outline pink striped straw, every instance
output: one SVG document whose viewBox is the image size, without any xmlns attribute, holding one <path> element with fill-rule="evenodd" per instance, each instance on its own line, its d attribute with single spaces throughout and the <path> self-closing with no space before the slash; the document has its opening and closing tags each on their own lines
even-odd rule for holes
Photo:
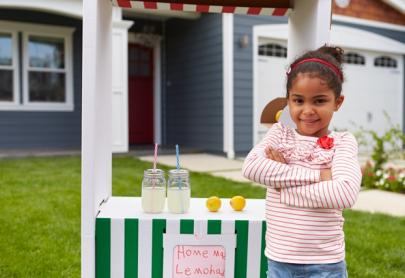
<svg viewBox="0 0 405 278">
<path fill-rule="evenodd" d="M 157 157 L 158 144 L 156 143 L 155 142 L 154 155 L 154 159 L 153 168 L 154 172 L 156 171 Z"/>
</svg>

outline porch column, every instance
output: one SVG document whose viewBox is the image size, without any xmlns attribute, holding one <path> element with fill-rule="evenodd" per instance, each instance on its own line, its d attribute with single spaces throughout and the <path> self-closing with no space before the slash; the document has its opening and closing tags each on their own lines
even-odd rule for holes
<svg viewBox="0 0 405 278">
<path fill-rule="evenodd" d="M 307 0 L 303 1 L 295 1 L 295 6 L 289 18 L 288 51 L 288 61 L 291 62 L 300 55 L 304 53 L 305 51 L 317 48 L 329 42 L 331 19 L 331 10 L 332 5 L 331 0 Z"/>
<path fill-rule="evenodd" d="M 234 77 L 233 70 L 234 72 L 233 59 L 234 54 L 233 47 L 233 34 L 234 30 L 233 25 L 233 14 L 224 13 L 222 16 L 223 52 L 223 140 L 224 152 L 226 153 L 228 158 L 232 159 L 235 157 L 234 144 L 234 106 L 233 108 L 234 100 L 234 83 L 233 79 Z"/>
<path fill-rule="evenodd" d="M 83 42 L 82 91 L 82 176 L 81 203 L 81 277 L 91 278 L 95 277 L 95 219 L 101 203 L 111 196 L 112 148 L 111 94 L 112 88 L 112 6 L 110 0 L 85 0 L 83 4 Z"/>
<path fill-rule="evenodd" d="M 119 153 L 128 152 L 128 29 L 133 25 L 133 21 L 122 20 L 122 8 L 113 7 L 113 14 L 112 37 L 112 151 L 115 153 Z"/>
</svg>

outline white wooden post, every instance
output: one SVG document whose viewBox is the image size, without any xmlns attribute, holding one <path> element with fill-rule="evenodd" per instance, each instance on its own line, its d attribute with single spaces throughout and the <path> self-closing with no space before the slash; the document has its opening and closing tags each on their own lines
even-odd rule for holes
<svg viewBox="0 0 405 278">
<path fill-rule="evenodd" d="M 307 0 L 301 1 L 295 1 L 295 5 L 293 10 L 289 17 L 288 52 L 288 61 L 291 62 L 300 55 L 304 53 L 305 51 L 317 48 L 329 42 L 331 18 L 331 7 L 332 5 L 331 0 Z"/>
<path fill-rule="evenodd" d="M 110 0 L 85 0 L 83 4 L 83 43 L 82 82 L 82 180 L 81 203 L 81 255 L 82 277 L 90 278 L 95 277 L 95 220 L 100 204 L 111 195 L 112 151 L 112 115 L 111 97 L 112 85 L 112 7 Z"/>
<path fill-rule="evenodd" d="M 112 151 L 116 153 L 128 152 L 129 147 L 128 144 L 128 29 L 133 25 L 133 21 L 122 20 L 122 8 L 113 7 L 112 52 L 112 132 Z"/>
<path fill-rule="evenodd" d="M 234 42 L 233 14 L 224 13 L 222 17 L 223 57 L 223 140 L 223 144 L 224 148 L 223 149 L 229 159 L 233 159 L 235 157 L 234 144 L 234 108 L 233 110 L 234 102 L 234 76 L 233 72 L 234 68 L 233 66 L 234 50 L 233 48 Z"/>
</svg>

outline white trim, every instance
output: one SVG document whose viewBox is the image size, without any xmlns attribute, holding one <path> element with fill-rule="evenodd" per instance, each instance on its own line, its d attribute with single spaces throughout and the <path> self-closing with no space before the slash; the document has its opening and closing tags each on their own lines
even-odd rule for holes
<svg viewBox="0 0 405 278">
<path fill-rule="evenodd" d="M 253 92 L 253 120 L 252 124 L 253 130 L 253 145 L 256 145 L 258 138 L 259 119 L 257 115 L 257 110 L 258 110 L 256 105 L 259 93 L 258 90 L 259 90 L 258 85 L 258 52 L 260 27 L 262 26 L 253 26 L 253 38 L 252 46 L 253 68 L 252 72 L 253 76 L 252 78 L 253 82 L 252 86 Z"/>
<path fill-rule="evenodd" d="M 128 29 L 133 25 L 133 21 L 123 21 L 120 19 L 121 13 L 119 8 L 113 8 L 113 16 L 116 19 L 113 21 L 112 38 L 112 43 L 113 61 L 112 65 L 113 69 L 112 78 L 112 111 L 113 119 L 112 148 L 114 153 L 124 152 L 128 152 L 128 142 L 129 138 L 128 133 Z"/>
<path fill-rule="evenodd" d="M 397 104 L 399 109 L 398 111 L 402 111 L 402 114 L 400 120 L 399 118 L 400 124 L 400 130 L 404 131 L 405 122 L 404 121 L 404 111 L 405 113 L 404 104 L 404 94 L 402 93 L 400 95 L 400 99 Z M 397 60 L 397 64 L 398 68 L 402 72 L 402 76 L 404 76 L 404 61 L 403 57 L 398 57 L 401 58 Z M 404 91 L 405 86 L 405 82 L 404 78 L 399 78 L 399 87 L 401 88 L 401 92 L 405 92 Z"/>
<path fill-rule="evenodd" d="M 39 111 L 46 112 L 70 112 L 74 111 L 74 106 L 72 105 L 60 105 L 59 103 L 55 103 L 51 106 L 49 106 L 45 104 L 40 103 L 36 104 L 37 103 L 33 104 L 29 104 L 25 105 L 26 104 L 14 105 L 1 105 L 0 107 L 0 111 L 14 111 L 35 112 L 41 112 Z"/>
<path fill-rule="evenodd" d="M 368 31 L 362 30 L 357 28 L 337 25 L 332 25 L 330 39 L 331 44 L 335 44 L 344 47 L 355 49 L 386 52 L 400 54 L 405 54 L 405 44 L 381 35 Z M 288 24 L 270 24 L 268 25 L 259 25 L 254 27 L 259 37 L 264 37 L 286 41 L 288 36 Z"/>
<path fill-rule="evenodd" d="M 154 69 L 153 89 L 154 107 L 154 142 L 160 144 L 162 143 L 162 123 L 161 119 L 162 115 L 161 82 L 161 43 L 162 37 L 158 35 L 150 35 L 134 33 L 128 33 L 128 43 L 137 43 L 142 45 L 149 46 L 153 47 L 153 55 L 154 63 L 153 67 Z"/>
<path fill-rule="evenodd" d="M 149 19 L 166 20 L 172 18 L 179 18 L 192 20 L 196 20 L 200 18 L 202 14 L 195 12 L 177 11 L 159 10 L 161 9 L 153 10 L 152 10 L 140 8 L 140 9 L 133 10 L 135 9 L 123 9 L 123 14 L 128 17 L 145 18 Z"/>
<path fill-rule="evenodd" d="M 405 1 L 403 0 L 384 0 L 382 1 L 386 3 L 403 14 L 405 14 Z"/>
<path fill-rule="evenodd" d="M 113 28 L 118 29 L 124 29 L 128 30 L 134 23 L 134 21 L 128 20 L 123 20 L 119 21 L 113 21 L 112 26 Z"/>
<path fill-rule="evenodd" d="M 253 27 L 253 31 L 257 33 L 257 37 L 262 37 L 274 39 L 283 40 L 287 41 L 288 35 L 288 24 L 271 24 L 267 25 L 257 25 Z"/>
<path fill-rule="evenodd" d="M 58 26 L 42 24 L 24 23 L 17 22 L 11 21 L 6 21 L 0 20 L 0 25 L 2 29 L 12 29 L 21 31 L 32 32 L 37 32 L 39 31 L 46 34 L 48 33 L 53 34 L 61 34 L 65 35 L 72 34 L 75 30 L 75 28 L 71 27 Z"/>
<path fill-rule="evenodd" d="M 82 0 L 57 0 L 59 1 L 51 0 L 34 0 L 36 1 L 28 0 L 12 0 L 14 1 L 6 0 L 0 0 L 0 7 L 13 8 L 33 10 L 40 11 L 50 12 L 73 17 L 80 18 L 82 17 Z"/>
<path fill-rule="evenodd" d="M 354 49 L 393 53 L 400 54 L 405 54 L 405 44 L 400 42 L 378 34 L 371 32 L 362 30 L 352 27 L 333 25 L 331 32 L 331 43 L 336 44 L 340 46 L 349 48 Z"/>
<path fill-rule="evenodd" d="M 12 61 L 12 66 L 0 65 L 0 69 L 7 70 L 11 70 L 13 74 L 13 87 L 12 85 L 13 90 L 12 95 L 13 93 L 13 101 L 0 101 L 0 110 L 7 110 L 14 107 L 20 103 L 20 96 L 19 73 L 19 63 L 18 46 L 18 41 L 17 30 L 13 29 L 5 29 L 1 28 L 1 33 L 7 33 L 11 35 L 11 39 Z"/>
<path fill-rule="evenodd" d="M 367 26 L 386 29 L 405 32 L 405 27 L 402 25 L 398 25 L 394 24 L 375 21 L 371 20 L 363 19 L 359 19 L 347 16 L 339 15 L 333 15 L 332 17 L 332 21 L 340 22 L 349 23 Z"/>
<path fill-rule="evenodd" d="M 113 6 L 112 13 L 112 20 L 113 28 L 117 26 L 117 22 L 118 23 L 122 21 L 122 8 Z M 133 25 L 131 24 L 127 26 L 129 27 L 128 28 Z M 126 23 L 125 25 L 127 25 Z"/>
<path fill-rule="evenodd" d="M 233 58 L 234 54 L 233 47 L 233 34 L 234 30 L 233 25 L 233 14 L 228 14 L 224 13 L 222 16 L 222 25 L 223 47 L 223 150 L 227 155 L 227 157 L 231 159 L 235 157 L 234 142 L 234 79 L 234 72 L 233 74 L 234 69 Z"/>
<path fill-rule="evenodd" d="M 73 74 L 73 42 L 72 35 L 75 29 L 67 27 L 57 27 L 40 24 L 30 24 L 7 21 L 0 21 L 1 30 L 7 31 L 12 29 L 15 34 L 15 44 L 17 41 L 17 33 L 22 32 L 22 50 L 21 48 L 22 57 L 19 57 L 19 48 L 15 46 L 13 55 L 17 56 L 16 60 L 17 64 L 15 67 L 15 81 L 18 84 L 14 84 L 15 92 L 17 96 L 15 102 L 6 104 L 0 104 L 0 110 L 15 111 L 74 111 Z M 38 102 L 29 102 L 28 93 L 28 52 L 28 37 L 31 35 L 37 35 L 47 37 L 51 37 L 62 38 L 64 41 L 65 61 L 65 69 L 45 69 L 31 68 L 30 71 L 39 71 L 43 72 L 47 71 L 52 72 L 60 72 L 65 73 L 65 92 L 66 94 L 64 103 Z M 20 71 L 22 71 L 22 80 L 23 88 L 22 101 L 20 98 L 20 90 L 19 86 L 20 80 Z M 22 58 L 22 69 L 19 68 L 19 59 Z"/>
</svg>

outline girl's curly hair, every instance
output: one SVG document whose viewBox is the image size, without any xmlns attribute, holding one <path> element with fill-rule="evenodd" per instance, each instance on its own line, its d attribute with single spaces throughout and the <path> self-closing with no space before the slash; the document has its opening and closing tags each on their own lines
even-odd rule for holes
<svg viewBox="0 0 405 278">
<path fill-rule="evenodd" d="M 329 88 L 333 90 L 337 99 L 341 94 L 342 88 L 343 78 L 342 79 L 329 67 L 321 63 L 317 62 L 306 62 L 293 67 L 291 69 L 287 77 L 286 89 L 288 98 L 290 89 L 298 74 L 303 73 L 308 73 L 312 77 L 317 77 L 325 81 Z M 342 68 L 343 56 L 344 52 L 342 48 L 338 47 L 328 46 L 325 45 L 316 50 L 310 51 L 307 52 L 295 60 L 291 65 L 296 64 L 305 59 L 312 58 L 316 58 L 321 59 L 335 66 L 340 72 L 342 77 L 343 77 L 343 72 Z"/>
</svg>

